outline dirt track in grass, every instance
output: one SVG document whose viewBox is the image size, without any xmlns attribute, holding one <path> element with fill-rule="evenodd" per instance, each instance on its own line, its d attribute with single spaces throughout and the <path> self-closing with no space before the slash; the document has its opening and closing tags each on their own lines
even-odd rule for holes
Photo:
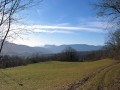
<svg viewBox="0 0 120 90">
<path fill-rule="evenodd" d="M 120 63 L 119 61 L 119 63 L 117 62 L 116 63 L 100 68 L 102 69 L 97 70 L 94 72 L 93 72 L 90 74 L 86 76 L 82 79 L 78 81 L 68 85 L 67 88 L 68 86 L 67 90 L 88 90 L 86 89 L 84 89 L 85 84 L 88 82 L 90 82 L 90 80 L 94 78 L 96 76 L 101 73 L 103 73 L 102 77 L 101 75 L 101 81 L 100 79 L 99 83 L 97 87 L 97 90 L 105 90 L 104 87 L 105 87 L 104 82 L 104 78 L 105 80 L 106 75 L 111 69 L 112 68 L 118 64 Z M 116 78 L 118 78 L 119 81 L 120 77 L 119 74 Z M 119 90 L 120 90 L 120 88 L 116 89 Z M 93 89 L 88 89 L 90 90 L 91 90 Z M 119 85 L 118 86 L 119 88 Z"/>
</svg>

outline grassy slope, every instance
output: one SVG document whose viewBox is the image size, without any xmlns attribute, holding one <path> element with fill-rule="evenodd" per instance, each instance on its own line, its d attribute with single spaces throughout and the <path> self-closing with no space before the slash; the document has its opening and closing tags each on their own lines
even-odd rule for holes
<svg viewBox="0 0 120 90">
<path fill-rule="evenodd" d="M 113 64 L 113 65 L 102 70 L 102 71 L 98 73 L 86 83 L 79 89 L 82 90 L 120 90 L 120 63 L 116 63 L 118 64 Z"/>
<path fill-rule="evenodd" d="M 109 60 L 99 60 L 101 61 L 87 62 L 49 62 L 34 64 L 12 68 L 11 68 L 0 70 L 0 90 L 34 90 L 57 90 L 61 88 L 62 87 L 66 86 L 72 82 L 75 82 L 81 79 L 90 73 L 104 66 L 112 64 L 115 61 Z M 23 86 L 17 85 L 19 84 L 23 84 Z M 88 86 L 90 87 L 89 84 Z"/>
<path fill-rule="evenodd" d="M 120 64 L 119 64 L 115 66 L 106 74 L 106 76 L 104 80 L 105 89 L 108 90 L 120 90 Z"/>
</svg>

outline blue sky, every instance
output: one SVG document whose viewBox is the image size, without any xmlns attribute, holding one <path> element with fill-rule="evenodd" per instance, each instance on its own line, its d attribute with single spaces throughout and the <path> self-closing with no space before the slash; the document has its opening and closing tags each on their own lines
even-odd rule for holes
<svg viewBox="0 0 120 90">
<path fill-rule="evenodd" d="M 103 45 L 105 40 L 106 34 L 107 34 L 105 30 L 106 26 L 106 23 L 96 17 L 96 9 L 93 8 L 90 4 L 90 3 L 99 1 L 97 0 L 43 0 L 43 2 L 38 6 L 32 8 L 28 10 L 24 11 L 24 16 L 23 13 L 21 14 L 23 19 L 21 20 L 25 23 L 22 25 L 18 27 L 23 28 L 23 27 L 28 30 L 33 31 L 28 34 L 22 35 L 23 39 L 18 38 L 12 42 L 19 44 L 23 44 L 31 46 L 42 46 L 46 44 L 53 44 L 57 45 L 66 44 L 82 44 L 99 45 Z"/>
</svg>

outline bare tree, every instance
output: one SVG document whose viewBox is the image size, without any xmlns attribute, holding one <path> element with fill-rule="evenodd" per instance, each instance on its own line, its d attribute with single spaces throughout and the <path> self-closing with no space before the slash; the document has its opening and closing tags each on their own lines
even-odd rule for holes
<svg viewBox="0 0 120 90">
<path fill-rule="evenodd" d="M 9 34 L 11 30 L 11 25 L 14 23 L 12 22 L 16 20 L 16 16 L 19 12 L 24 10 L 28 8 L 29 7 L 33 6 L 40 3 L 42 0 L 0 0 L 0 44 L 1 42 L 0 49 L 0 55 L 3 48 L 4 43 L 6 40 L 8 36 L 9 38 Z M 15 31 L 14 33 L 16 34 Z M 11 35 L 10 37 L 12 37 Z"/>
<path fill-rule="evenodd" d="M 60 58 L 61 57 L 60 59 L 63 61 L 67 61 L 74 62 L 79 61 L 79 57 L 77 51 L 74 49 L 70 47 L 66 47 L 61 54 Z"/>
<path fill-rule="evenodd" d="M 101 1 L 97 1 L 99 2 L 93 5 L 98 9 L 98 11 L 97 15 L 103 17 L 108 18 L 106 19 L 110 20 L 110 23 L 112 20 L 113 24 L 114 24 L 119 26 L 120 24 L 120 0 L 99 0 Z"/>
<path fill-rule="evenodd" d="M 113 27 L 114 30 L 111 31 L 110 29 L 109 32 L 108 39 L 106 43 L 106 47 L 108 51 L 109 55 L 111 58 L 115 58 L 120 59 L 119 55 L 120 53 L 120 0 L 101 0 L 99 1 L 97 2 L 99 3 L 94 4 L 97 9 L 98 9 L 98 13 L 97 14 L 98 16 L 106 18 Z"/>
<path fill-rule="evenodd" d="M 120 53 L 120 29 L 117 29 L 116 31 L 109 33 L 109 36 L 107 42 L 106 41 L 107 48 L 109 51 L 110 57 L 117 59 L 120 59 L 120 55 L 119 57 Z"/>
</svg>

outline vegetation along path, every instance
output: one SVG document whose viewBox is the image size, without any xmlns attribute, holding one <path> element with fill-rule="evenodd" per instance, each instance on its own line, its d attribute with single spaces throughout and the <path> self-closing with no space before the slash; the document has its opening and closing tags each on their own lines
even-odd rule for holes
<svg viewBox="0 0 120 90">
<path fill-rule="evenodd" d="M 116 62 L 112 64 L 101 68 L 102 69 L 99 69 L 94 72 L 93 72 L 90 74 L 86 76 L 81 80 L 73 83 L 68 86 L 67 90 L 120 90 L 120 62 Z"/>
</svg>

